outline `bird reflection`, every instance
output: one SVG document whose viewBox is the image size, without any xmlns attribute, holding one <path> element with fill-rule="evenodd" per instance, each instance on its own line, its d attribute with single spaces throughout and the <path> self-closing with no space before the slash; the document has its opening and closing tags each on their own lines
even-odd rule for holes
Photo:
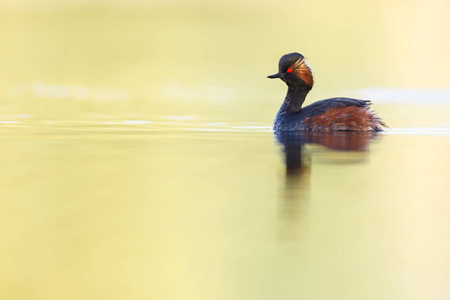
<svg viewBox="0 0 450 300">
<path fill-rule="evenodd" d="M 312 165 L 311 160 L 311 150 L 306 149 L 305 145 L 320 145 L 325 147 L 326 157 L 333 157 L 332 153 L 351 151 L 358 152 L 364 155 L 368 153 L 369 142 L 378 135 L 373 132 L 331 132 L 327 133 L 323 132 L 295 131 L 277 131 L 275 134 L 277 141 L 281 144 L 285 160 L 286 171 L 285 172 L 285 182 L 282 194 L 283 203 L 280 209 L 280 218 L 287 220 L 295 220 L 305 213 L 309 202 L 310 182 L 310 177 Z M 355 157 L 361 157 L 361 155 L 345 155 L 343 160 L 338 160 L 345 163 L 355 162 Z M 328 159 L 327 163 L 334 162 Z M 293 230 L 291 225 L 288 231 Z"/>
<path fill-rule="evenodd" d="M 303 159 L 302 155 L 303 149 L 306 144 L 316 144 L 324 146 L 329 149 L 340 151 L 367 151 L 368 149 L 369 141 L 377 136 L 377 133 L 369 132 L 335 132 L 327 133 L 321 132 L 285 131 L 275 132 L 277 140 L 284 146 L 286 169 L 286 176 L 300 174 L 304 171 L 302 160 Z"/>
</svg>

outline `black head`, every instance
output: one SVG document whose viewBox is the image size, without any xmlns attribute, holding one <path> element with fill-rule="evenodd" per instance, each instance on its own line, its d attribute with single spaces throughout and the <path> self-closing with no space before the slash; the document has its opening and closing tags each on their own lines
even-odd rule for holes
<svg viewBox="0 0 450 300">
<path fill-rule="evenodd" d="M 313 79 L 311 71 L 309 67 L 305 64 L 304 56 L 298 53 L 291 53 L 282 56 L 279 62 L 278 73 L 268 76 L 268 78 L 279 78 L 284 81 L 287 85 L 291 85 L 304 86 L 308 89 L 311 89 L 313 85 Z"/>
</svg>

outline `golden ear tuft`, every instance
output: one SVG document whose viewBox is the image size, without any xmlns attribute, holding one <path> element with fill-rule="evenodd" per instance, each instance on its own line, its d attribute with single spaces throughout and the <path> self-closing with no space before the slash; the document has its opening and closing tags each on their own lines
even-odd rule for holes
<svg viewBox="0 0 450 300">
<path fill-rule="evenodd" d="M 311 70 L 307 64 L 306 63 L 304 59 L 300 59 L 293 63 L 291 67 L 293 71 L 293 73 L 301 79 L 309 86 L 312 88 L 314 81 L 313 76 Z"/>
</svg>

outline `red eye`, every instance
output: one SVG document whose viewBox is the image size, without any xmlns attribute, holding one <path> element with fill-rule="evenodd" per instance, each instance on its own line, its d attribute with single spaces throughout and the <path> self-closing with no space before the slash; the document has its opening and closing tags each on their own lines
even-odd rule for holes
<svg viewBox="0 0 450 300">
<path fill-rule="evenodd" d="M 292 68 L 288 68 L 287 71 L 287 73 L 291 73 L 292 72 Z"/>
</svg>

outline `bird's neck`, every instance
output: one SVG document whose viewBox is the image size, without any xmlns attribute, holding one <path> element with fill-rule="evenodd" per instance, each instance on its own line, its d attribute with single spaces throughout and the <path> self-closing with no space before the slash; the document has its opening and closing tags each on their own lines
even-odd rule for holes
<svg viewBox="0 0 450 300">
<path fill-rule="evenodd" d="M 301 109 L 301 108 L 310 89 L 303 86 L 289 85 L 288 87 L 288 91 L 284 101 L 280 109 L 279 113 L 283 111 L 286 114 L 293 114 L 298 113 Z"/>
</svg>

